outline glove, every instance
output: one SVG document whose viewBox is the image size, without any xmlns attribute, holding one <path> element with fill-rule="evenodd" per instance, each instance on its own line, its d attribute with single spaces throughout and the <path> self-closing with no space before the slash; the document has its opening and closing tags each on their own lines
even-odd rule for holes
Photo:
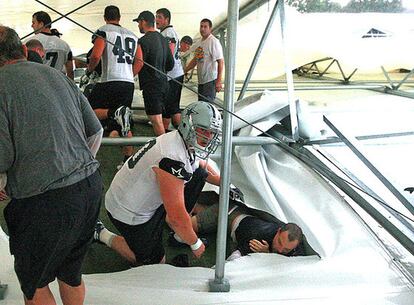
<svg viewBox="0 0 414 305">
<path fill-rule="evenodd" d="M 235 201 L 242 203 L 244 203 L 244 195 L 241 190 L 232 184 L 230 185 L 229 194 L 229 199 Z"/>
</svg>

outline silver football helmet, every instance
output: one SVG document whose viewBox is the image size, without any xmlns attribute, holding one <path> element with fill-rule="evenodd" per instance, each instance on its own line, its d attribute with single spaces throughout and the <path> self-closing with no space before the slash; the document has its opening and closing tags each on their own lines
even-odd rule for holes
<svg viewBox="0 0 414 305">
<path fill-rule="evenodd" d="M 215 106 L 206 102 L 198 101 L 193 103 L 192 103 L 185 108 L 181 114 L 181 122 L 178 128 L 189 150 L 194 152 L 196 156 L 202 159 L 206 159 L 210 154 L 214 153 L 221 142 L 221 133 L 222 121 L 221 114 Z"/>
</svg>

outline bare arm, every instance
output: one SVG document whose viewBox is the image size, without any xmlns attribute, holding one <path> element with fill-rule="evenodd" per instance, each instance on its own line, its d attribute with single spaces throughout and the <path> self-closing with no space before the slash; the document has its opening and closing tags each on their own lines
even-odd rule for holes
<svg viewBox="0 0 414 305">
<path fill-rule="evenodd" d="M 144 64 L 143 61 L 143 54 L 142 49 L 140 45 L 138 45 L 137 50 L 135 54 L 134 62 L 133 67 L 133 72 L 134 76 L 138 74 L 142 68 Z"/>
<path fill-rule="evenodd" d="M 102 55 L 105 48 L 105 41 L 103 38 L 99 37 L 98 36 L 94 42 L 94 46 L 91 55 L 89 59 L 89 63 L 87 69 L 87 71 L 92 72 L 96 67 L 98 65 Z"/>
<path fill-rule="evenodd" d="M 222 77 L 224 65 L 224 59 L 219 59 L 218 61 L 217 59 L 218 67 L 218 72 L 216 82 L 215 84 L 216 92 L 220 92 L 221 91 L 223 86 L 222 85 Z"/>
<path fill-rule="evenodd" d="M 69 78 L 73 80 L 74 78 L 73 61 L 74 60 L 68 60 L 65 64 L 66 74 Z"/>
<path fill-rule="evenodd" d="M 198 238 L 192 227 L 191 219 L 185 208 L 184 199 L 184 181 L 159 168 L 154 167 L 153 169 L 156 175 L 159 184 L 161 196 L 167 215 L 167 221 L 176 234 L 177 233 L 186 244 L 191 245 L 195 244 L 198 240 Z M 205 248 L 202 244 L 201 247 L 193 252 L 197 257 L 201 256 Z"/>
<path fill-rule="evenodd" d="M 200 162 L 200 167 L 201 167 L 207 170 L 208 174 L 208 176 L 206 180 L 209 183 L 218 186 L 220 185 L 220 174 L 216 172 L 214 168 L 207 163 L 206 161 L 202 160 Z"/>
<path fill-rule="evenodd" d="M 197 61 L 196 57 L 193 57 L 193 58 L 187 66 L 185 67 L 184 72 L 185 73 L 186 73 L 191 70 L 197 65 Z"/>
</svg>

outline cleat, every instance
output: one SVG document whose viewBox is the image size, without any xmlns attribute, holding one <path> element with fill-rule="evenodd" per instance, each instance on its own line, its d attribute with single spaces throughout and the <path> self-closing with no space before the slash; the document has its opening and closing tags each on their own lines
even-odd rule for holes
<svg viewBox="0 0 414 305">
<path fill-rule="evenodd" d="M 95 225 L 93 236 L 93 242 L 97 242 L 103 244 L 103 242 L 101 242 L 99 236 L 100 236 L 100 232 L 105 228 L 104 224 L 98 219 Z"/>
<path fill-rule="evenodd" d="M 176 240 L 174 236 L 175 232 L 173 231 L 171 232 L 170 232 L 167 240 L 167 244 L 171 247 L 178 248 L 182 247 L 186 247 L 189 246 L 185 243 L 180 242 Z"/>
<path fill-rule="evenodd" d="M 115 111 L 114 116 L 115 121 L 120 125 L 121 129 L 121 136 L 123 137 L 127 137 L 130 130 L 131 111 L 129 107 L 123 106 L 121 106 Z"/>
</svg>

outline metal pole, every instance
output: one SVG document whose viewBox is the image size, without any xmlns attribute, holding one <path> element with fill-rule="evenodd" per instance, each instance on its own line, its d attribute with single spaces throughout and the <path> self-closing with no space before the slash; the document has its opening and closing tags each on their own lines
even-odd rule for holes
<svg viewBox="0 0 414 305">
<path fill-rule="evenodd" d="M 233 112 L 234 105 L 233 100 L 234 100 L 236 51 L 237 26 L 238 18 L 238 0 L 228 0 L 228 12 L 229 20 L 228 25 L 226 50 L 227 58 L 225 65 L 226 69 L 225 78 L 224 107 L 229 111 L 224 112 L 223 141 L 223 145 L 221 153 L 222 162 L 221 169 L 221 175 L 218 223 L 216 256 L 215 279 L 209 281 L 209 291 L 214 292 L 226 292 L 230 291 L 230 283 L 224 277 L 225 258 L 226 252 L 228 206 L 232 149 L 232 136 L 233 124 L 231 112 Z"/>
<path fill-rule="evenodd" d="M 409 211 L 414 215 L 414 207 L 394 186 L 368 159 L 363 152 L 363 147 L 361 147 L 355 138 L 350 136 L 345 135 L 343 131 L 340 131 L 326 116 L 322 116 L 324 121 L 351 150 L 367 167 L 381 182 L 407 209 Z"/>
<path fill-rule="evenodd" d="M 270 16 L 267 24 L 257 49 L 253 59 L 246 77 L 244 82 L 240 93 L 238 99 L 239 100 L 243 98 L 246 90 L 256 66 L 259 58 L 264 46 L 271 28 L 273 23 L 276 16 L 278 5 L 279 0 L 277 0 L 275 4 L 272 12 Z"/>
<path fill-rule="evenodd" d="M 285 69 L 286 79 L 288 90 L 288 99 L 290 110 L 291 129 L 293 141 L 297 141 L 299 138 L 298 124 L 297 113 L 297 109 L 296 102 L 294 95 L 294 91 L 293 78 L 289 55 L 285 37 L 285 32 L 286 22 L 284 6 L 284 1 L 278 1 L 277 4 L 280 8 L 280 21 L 281 27 L 282 47 L 284 55 Z"/>
</svg>

